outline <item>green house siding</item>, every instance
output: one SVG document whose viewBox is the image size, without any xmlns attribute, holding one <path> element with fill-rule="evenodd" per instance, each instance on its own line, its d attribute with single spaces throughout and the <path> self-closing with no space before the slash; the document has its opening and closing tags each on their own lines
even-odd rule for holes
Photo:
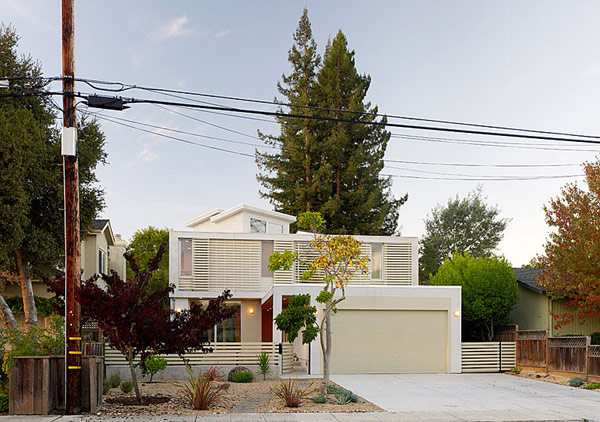
<svg viewBox="0 0 600 422">
<path fill-rule="evenodd" d="M 552 328 L 551 332 L 553 336 L 560 335 L 590 335 L 595 332 L 600 332 L 600 319 L 597 314 L 594 317 L 586 321 L 582 324 L 576 319 L 574 323 L 564 326 L 559 329 L 554 329 L 554 319 L 550 315 Z M 568 309 L 565 306 L 568 300 L 562 299 L 552 301 L 552 313 L 559 315 L 566 313 Z"/>
<path fill-rule="evenodd" d="M 511 316 L 513 323 L 518 324 L 520 330 L 540 330 L 549 328 L 549 305 L 547 295 L 535 292 L 532 290 L 519 285 L 518 289 L 520 297 L 519 303 L 511 312 Z"/>
</svg>

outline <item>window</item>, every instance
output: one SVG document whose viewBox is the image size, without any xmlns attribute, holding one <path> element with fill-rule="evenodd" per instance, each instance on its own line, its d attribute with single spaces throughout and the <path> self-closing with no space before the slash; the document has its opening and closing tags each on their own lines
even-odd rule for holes
<svg viewBox="0 0 600 422">
<path fill-rule="evenodd" d="M 101 274 L 107 274 L 108 272 L 108 265 L 107 254 L 104 250 L 100 249 L 97 251 L 99 252 L 98 257 L 98 272 Z"/>
<path fill-rule="evenodd" d="M 253 233 L 266 233 L 266 225 L 267 227 L 266 221 L 253 218 L 250 218 L 250 232 Z"/>
<path fill-rule="evenodd" d="M 372 243 L 371 246 L 371 279 L 383 279 L 382 267 L 383 269 L 383 255 L 382 251 L 383 245 L 380 243 Z"/>
<path fill-rule="evenodd" d="M 215 341 L 220 342 L 241 342 L 241 304 L 232 304 L 227 306 L 232 306 L 237 308 L 235 314 L 231 317 L 219 323 L 215 328 Z"/>
<path fill-rule="evenodd" d="M 268 222 L 267 226 L 268 230 L 267 231 L 268 233 L 277 234 L 282 234 L 283 232 L 283 225 L 274 223 Z"/>
<path fill-rule="evenodd" d="M 273 277 L 273 272 L 269 270 L 268 266 L 269 264 L 269 257 L 273 254 L 274 248 L 274 241 L 261 241 L 261 277 Z"/>
<path fill-rule="evenodd" d="M 180 259 L 180 277 L 192 277 L 192 239 L 179 239 Z"/>
</svg>

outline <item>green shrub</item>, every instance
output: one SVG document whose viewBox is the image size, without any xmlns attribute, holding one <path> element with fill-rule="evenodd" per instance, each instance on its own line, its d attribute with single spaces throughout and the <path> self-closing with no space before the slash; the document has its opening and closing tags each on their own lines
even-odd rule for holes
<svg viewBox="0 0 600 422">
<path fill-rule="evenodd" d="M 263 351 L 257 357 L 257 364 L 259 368 L 259 373 L 263 375 L 263 380 L 266 380 L 266 375 L 270 374 L 271 372 L 270 357 L 267 353 Z"/>
<path fill-rule="evenodd" d="M 600 387 L 600 383 L 590 383 L 584 386 L 585 389 L 592 390 L 599 389 Z"/>
<path fill-rule="evenodd" d="M 313 402 L 316 403 L 321 403 L 319 404 L 327 403 L 328 399 L 324 394 L 321 394 L 313 398 Z"/>
<path fill-rule="evenodd" d="M 326 390 L 327 394 L 336 394 L 341 393 L 346 391 L 346 390 L 334 384 L 328 384 Z"/>
<path fill-rule="evenodd" d="M 249 383 L 253 382 L 253 374 L 250 372 L 240 372 L 233 374 L 233 382 L 240 383 Z"/>
<path fill-rule="evenodd" d="M 105 378 L 103 381 L 103 395 L 105 395 L 109 392 L 112 387 L 110 380 Z"/>
<path fill-rule="evenodd" d="M 568 381 L 569 384 L 574 387 L 579 387 L 583 385 L 586 381 L 583 379 L 579 377 L 574 377 Z"/>
<path fill-rule="evenodd" d="M 49 317 L 49 326 L 43 329 L 37 327 L 33 327 L 28 331 L 21 329 L 6 329 L 0 330 L 0 350 L 6 350 L 2 365 L 2 371 L 8 374 L 13 364 L 13 356 L 60 356 L 64 355 L 64 318 L 56 315 Z"/>
<path fill-rule="evenodd" d="M 198 410 L 207 410 L 214 404 L 220 400 L 222 393 L 230 384 L 217 384 L 212 377 L 216 373 L 216 367 L 210 367 L 215 369 L 215 371 L 209 371 L 203 375 L 200 371 L 197 377 L 191 368 L 186 364 L 186 369 L 190 377 L 188 383 L 182 386 L 184 393 L 184 398 L 189 402 L 193 409 Z"/>
<path fill-rule="evenodd" d="M 123 381 L 120 386 L 121 391 L 124 393 L 129 393 L 133 391 L 133 385 L 132 381 Z"/>
<path fill-rule="evenodd" d="M 510 369 L 511 373 L 516 374 L 520 374 L 520 372 L 519 368 L 515 366 Z"/>
<path fill-rule="evenodd" d="M 160 371 L 165 369 L 167 366 L 167 360 L 158 356 L 154 355 L 150 355 L 145 361 L 144 368 L 146 373 L 150 373 L 150 382 L 154 381 L 153 380 L 153 376 Z"/>
<path fill-rule="evenodd" d="M 358 397 L 353 393 L 350 391 L 344 391 L 335 394 L 338 404 L 343 405 L 351 403 L 355 403 L 358 401 Z"/>
<path fill-rule="evenodd" d="M 4 413 L 8 412 L 9 408 L 9 399 L 8 394 L 2 393 L 0 393 L 0 413 Z"/>
<path fill-rule="evenodd" d="M 591 344 L 596 345 L 600 345 L 600 332 L 595 332 L 591 334 Z"/>
<path fill-rule="evenodd" d="M 114 373 L 114 374 L 110 376 L 109 381 L 112 388 L 116 388 L 120 386 L 121 382 L 121 377 L 119 373 Z"/>
</svg>

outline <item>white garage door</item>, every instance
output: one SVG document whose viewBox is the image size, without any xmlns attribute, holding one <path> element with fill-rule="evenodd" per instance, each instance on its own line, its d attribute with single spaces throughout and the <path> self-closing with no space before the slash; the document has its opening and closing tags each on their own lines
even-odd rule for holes
<svg viewBox="0 0 600 422">
<path fill-rule="evenodd" d="M 332 374 L 356 373 L 447 373 L 448 324 L 446 311 L 382 310 L 340 310 L 332 319 L 332 334 L 333 346 L 330 365 Z"/>
</svg>

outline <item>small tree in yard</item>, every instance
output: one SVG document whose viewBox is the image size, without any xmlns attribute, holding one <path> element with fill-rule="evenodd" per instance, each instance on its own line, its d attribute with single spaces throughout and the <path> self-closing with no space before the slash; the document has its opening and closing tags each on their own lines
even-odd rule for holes
<svg viewBox="0 0 600 422">
<path fill-rule="evenodd" d="M 476 258 L 467 254 L 463 255 L 455 254 L 451 259 L 447 259 L 437 272 L 430 280 L 430 285 L 445 286 L 462 286 L 462 305 L 463 339 L 479 339 L 491 341 L 494 336 L 494 327 L 508 322 L 509 313 L 518 301 L 518 291 L 517 282 L 512 267 L 504 258 Z"/>
<path fill-rule="evenodd" d="M 583 164 L 588 190 L 583 190 L 574 183 L 568 184 L 562 188 L 560 197 L 552 200 L 549 205 L 544 207 L 547 224 L 555 230 L 551 232 L 545 246 L 545 255 L 537 258 L 544 270 L 540 276 L 539 282 L 553 299 L 564 299 L 568 302 L 564 314 L 553 314 L 557 328 L 577 321 L 582 323 L 595 316 L 600 316 L 600 160 L 593 162 L 587 162 Z"/>
<path fill-rule="evenodd" d="M 165 250 L 164 244 L 148 265 L 147 270 L 141 270 L 131 255 L 125 254 L 134 275 L 130 280 L 124 282 L 115 271 L 101 277 L 106 285 L 105 290 L 97 285 L 98 275 L 94 276 L 82 284 L 77 294 L 82 310 L 83 320 L 96 320 L 108 341 L 109 345 L 117 349 L 127 358 L 137 399 L 142 404 L 142 400 L 135 370 L 134 360 L 139 356 L 141 368 L 151 354 L 177 354 L 183 358 L 183 354 L 198 350 L 206 352 L 212 351 L 202 339 L 201 334 L 212 328 L 221 321 L 231 317 L 236 309 L 223 306 L 224 301 L 232 297 L 227 290 L 217 298 L 211 300 L 205 309 L 195 304 L 191 309 L 175 312 L 164 306 L 165 297 L 175 289 L 171 286 L 149 292 L 148 285 L 154 272 L 158 267 Z M 51 290 L 59 295 L 63 290 L 60 282 L 50 283 Z"/>
<path fill-rule="evenodd" d="M 278 329 L 286 333 L 289 341 L 293 342 L 300 330 L 304 328 L 302 343 L 307 344 L 311 342 L 320 334 L 320 344 L 324 359 L 323 392 L 329 382 L 329 370 L 332 345 L 331 319 L 333 314 L 337 313 L 337 305 L 345 299 L 345 289 L 351 278 L 358 273 L 367 273 L 369 258 L 361 255 L 361 242 L 351 236 L 343 235 L 333 236 L 316 234 L 323 223 L 322 216 L 318 213 L 307 212 L 299 215 L 297 224 L 301 228 L 311 230 L 314 235 L 311 245 L 319 254 L 313 261 L 306 263 L 309 269 L 303 274 L 302 279 L 308 280 L 321 273 L 325 286 L 316 298 L 317 302 L 324 307 L 317 323 L 317 308 L 309 306 L 310 300 L 308 295 L 291 296 L 287 307 L 274 319 Z M 280 270 L 289 270 L 298 256 L 292 252 L 287 250 L 282 253 L 276 252 L 270 257 L 269 269 L 273 271 Z"/>
</svg>

